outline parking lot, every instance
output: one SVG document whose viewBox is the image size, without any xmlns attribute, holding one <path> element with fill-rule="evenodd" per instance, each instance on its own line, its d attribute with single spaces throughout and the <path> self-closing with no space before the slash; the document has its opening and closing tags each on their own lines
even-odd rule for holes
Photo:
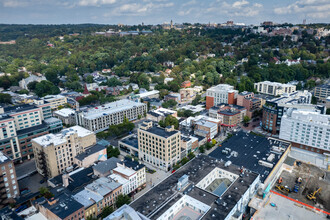
<svg viewBox="0 0 330 220">
<path fill-rule="evenodd" d="M 31 191 L 31 193 L 33 193 L 38 192 L 40 187 L 45 186 L 47 186 L 47 182 L 40 184 L 40 181 L 44 178 L 39 173 L 35 173 L 22 179 L 18 181 L 19 187 L 21 189 L 29 188 L 27 189 Z"/>
<path fill-rule="evenodd" d="M 284 186 L 288 186 L 292 191 L 296 183 L 297 178 L 300 177 L 302 178 L 302 182 L 297 193 L 293 192 L 289 193 L 287 196 L 307 204 L 321 209 L 330 212 L 330 182 L 328 176 L 330 173 L 315 166 L 310 164 L 302 163 L 298 166 L 294 166 L 292 173 L 288 172 L 289 171 L 284 170 L 281 175 L 283 181 L 282 184 Z M 311 193 L 318 189 L 320 186 L 321 192 L 316 194 L 316 203 L 310 200 L 308 200 L 306 196 Z M 274 192 L 276 190 L 274 186 Z"/>
</svg>

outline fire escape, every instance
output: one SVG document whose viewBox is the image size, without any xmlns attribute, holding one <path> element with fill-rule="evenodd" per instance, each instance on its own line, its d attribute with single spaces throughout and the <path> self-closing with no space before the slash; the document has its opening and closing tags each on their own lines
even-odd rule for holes
<svg viewBox="0 0 330 220">
<path fill-rule="evenodd" d="M 0 175 L 0 207 L 3 207 L 7 205 L 7 194 L 5 185 L 4 180 L 4 179 L 3 175 Z"/>
<path fill-rule="evenodd" d="M 48 172 L 47 165 L 46 157 L 44 152 L 40 152 L 39 154 L 38 152 L 38 160 L 39 168 L 42 172 L 42 175 L 46 178 L 48 178 L 49 174 Z"/>
</svg>

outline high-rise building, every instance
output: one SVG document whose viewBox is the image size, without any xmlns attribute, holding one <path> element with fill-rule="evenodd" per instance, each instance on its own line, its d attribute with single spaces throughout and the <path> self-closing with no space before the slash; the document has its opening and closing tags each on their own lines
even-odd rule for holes
<svg viewBox="0 0 330 220">
<path fill-rule="evenodd" d="M 181 158 L 181 150 L 180 131 L 174 130 L 174 126 L 171 126 L 164 128 L 154 126 L 151 121 L 147 121 L 142 124 L 138 130 L 138 139 L 139 159 L 145 163 L 150 164 L 166 171 L 170 170 Z"/>
<path fill-rule="evenodd" d="M 11 159 L 16 160 L 24 160 L 33 158 L 33 151 L 31 141 L 31 139 L 49 133 L 49 127 L 44 121 L 43 108 L 36 105 L 25 104 L 23 105 L 14 106 L 6 107 L 0 107 L 0 123 L 1 127 L 0 132 L 0 150 L 8 155 Z"/>
<path fill-rule="evenodd" d="M 263 81 L 263 82 L 254 83 L 254 87 L 258 93 L 276 96 L 281 95 L 285 93 L 289 93 L 287 94 L 294 93 L 296 90 L 296 85 L 278 83 L 278 82 Z"/>
<path fill-rule="evenodd" d="M 330 153 L 330 115 L 320 114 L 319 112 L 311 111 L 294 110 L 292 111 L 288 111 L 282 118 L 280 130 L 280 138 L 288 141 L 292 142 L 292 146 L 317 153 L 323 154 L 325 153 L 329 155 Z"/>
<path fill-rule="evenodd" d="M 13 198 L 17 197 L 19 194 L 19 188 L 16 176 L 16 173 L 14 165 L 12 160 L 7 156 L 1 152 L 0 153 L 0 164 L 1 168 L 0 183 L 0 207 L 8 205 L 11 202 L 13 202 Z"/>
<path fill-rule="evenodd" d="M 102 105 L 103 106 L 94 107 L 85 111 L 78 113 L 77 118 L 77 124 L 91 131 L 98 132 L 108 129 L 110 125 L 114 125 L 122 123 L 125 117 L 126 118 L 131 121 L 139 118 L 139 116 L 145 116 L 147 109 L 147 105 L 144 103 L 135 102 L 127 99 L 125 100 L 121 100 Z"/>
<path fill-rule="evenodd" d="M 206 109 L 208 109 L 212 107 L 222 103 L 229 104 L 236 104 L 236 102 L 238 91 L 233 89 L 235 88 L 234 87 L 230 85 L 224 84 L 220 84 L 218 85 L 207 89 L 206 94 Z"/>
<path fill-rule="evenodd" d="M 284 114 L 290 109 L 304 109 L 308 110 L 319 111 L 323 114 L 325 114 L 326 110 L 324 106 L 312 105 L 310 104 L 312 95 L 307 91 L 302 92 L 297 90 L 297 92 L 283 95 L 280 97 L 265 101 L 267 102 L 263 106 L 262 128 L 267 131 L 273 134 L 279 133 L 281 123 L 281 119 Z"/>
<path fill-rule="evenodd" d="M 69 167 L 73 165 L 75 156 L 85 152 L 86 148 L 95 144 L 96 142 L 96 135 L 92 132 L 86 129 L 79 126 L 75 126 L 70 128 L 64 129 L 60 133 L 54 134 L 50 134 L 35 138 L 32 141 L 33 150 L 35 155 L 37 171 L 42 175 L 46 177 L 53 177 L 58 175 L 64 172 Z"/>
</svg>

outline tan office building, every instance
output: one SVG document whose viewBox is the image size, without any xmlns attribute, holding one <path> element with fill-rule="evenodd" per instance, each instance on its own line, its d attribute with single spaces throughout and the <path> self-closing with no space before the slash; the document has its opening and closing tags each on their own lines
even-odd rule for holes
<svg viewBox="0 0 330 220">
<path fill-rule="evenodd" d="M 168 171 L 180 160 L 181 156 L 181 150 L 180 131 L 174 130 L 174 127 L 160 128 L 162 127 L 155 127 L 151 121 L 147 121 L 142 124 L 138 130 L 139 157 L 139 159 L 149 164 L 164 170 Z"/>
<path fill-rule="evenodd" d="M 39 137 L 32 140 L 32 144 L 34 153 L 35 154 L 37 171 L 42 175 L 48 177 L 53 177 L 58 175 L 62 173 L 69 167 L 73 165 L 75 156 L 85 152 L 85 149 L 92 145 L 96 144 L 96 135 L 92 132 L 86 129 L 79 126 L 75 126 L 67 129 L 63 129 L 60 133 L 56 134 L 50 134 Z"/>
</svg>

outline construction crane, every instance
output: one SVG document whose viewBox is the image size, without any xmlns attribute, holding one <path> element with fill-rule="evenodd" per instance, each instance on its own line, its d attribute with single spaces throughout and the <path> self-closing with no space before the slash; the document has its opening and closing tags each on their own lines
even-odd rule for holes
<svg viewBox="0 0 330 220">
<path fill-rule="evenodd" d="M 318 189 L 314 191 L 314 192 L 309 194 L 305 197 L 307 197 L 307 199 L 311 200 L 316 201 L 316 194 L 321 192 L 322 188 L 318 188 Z"/>
</svg>

